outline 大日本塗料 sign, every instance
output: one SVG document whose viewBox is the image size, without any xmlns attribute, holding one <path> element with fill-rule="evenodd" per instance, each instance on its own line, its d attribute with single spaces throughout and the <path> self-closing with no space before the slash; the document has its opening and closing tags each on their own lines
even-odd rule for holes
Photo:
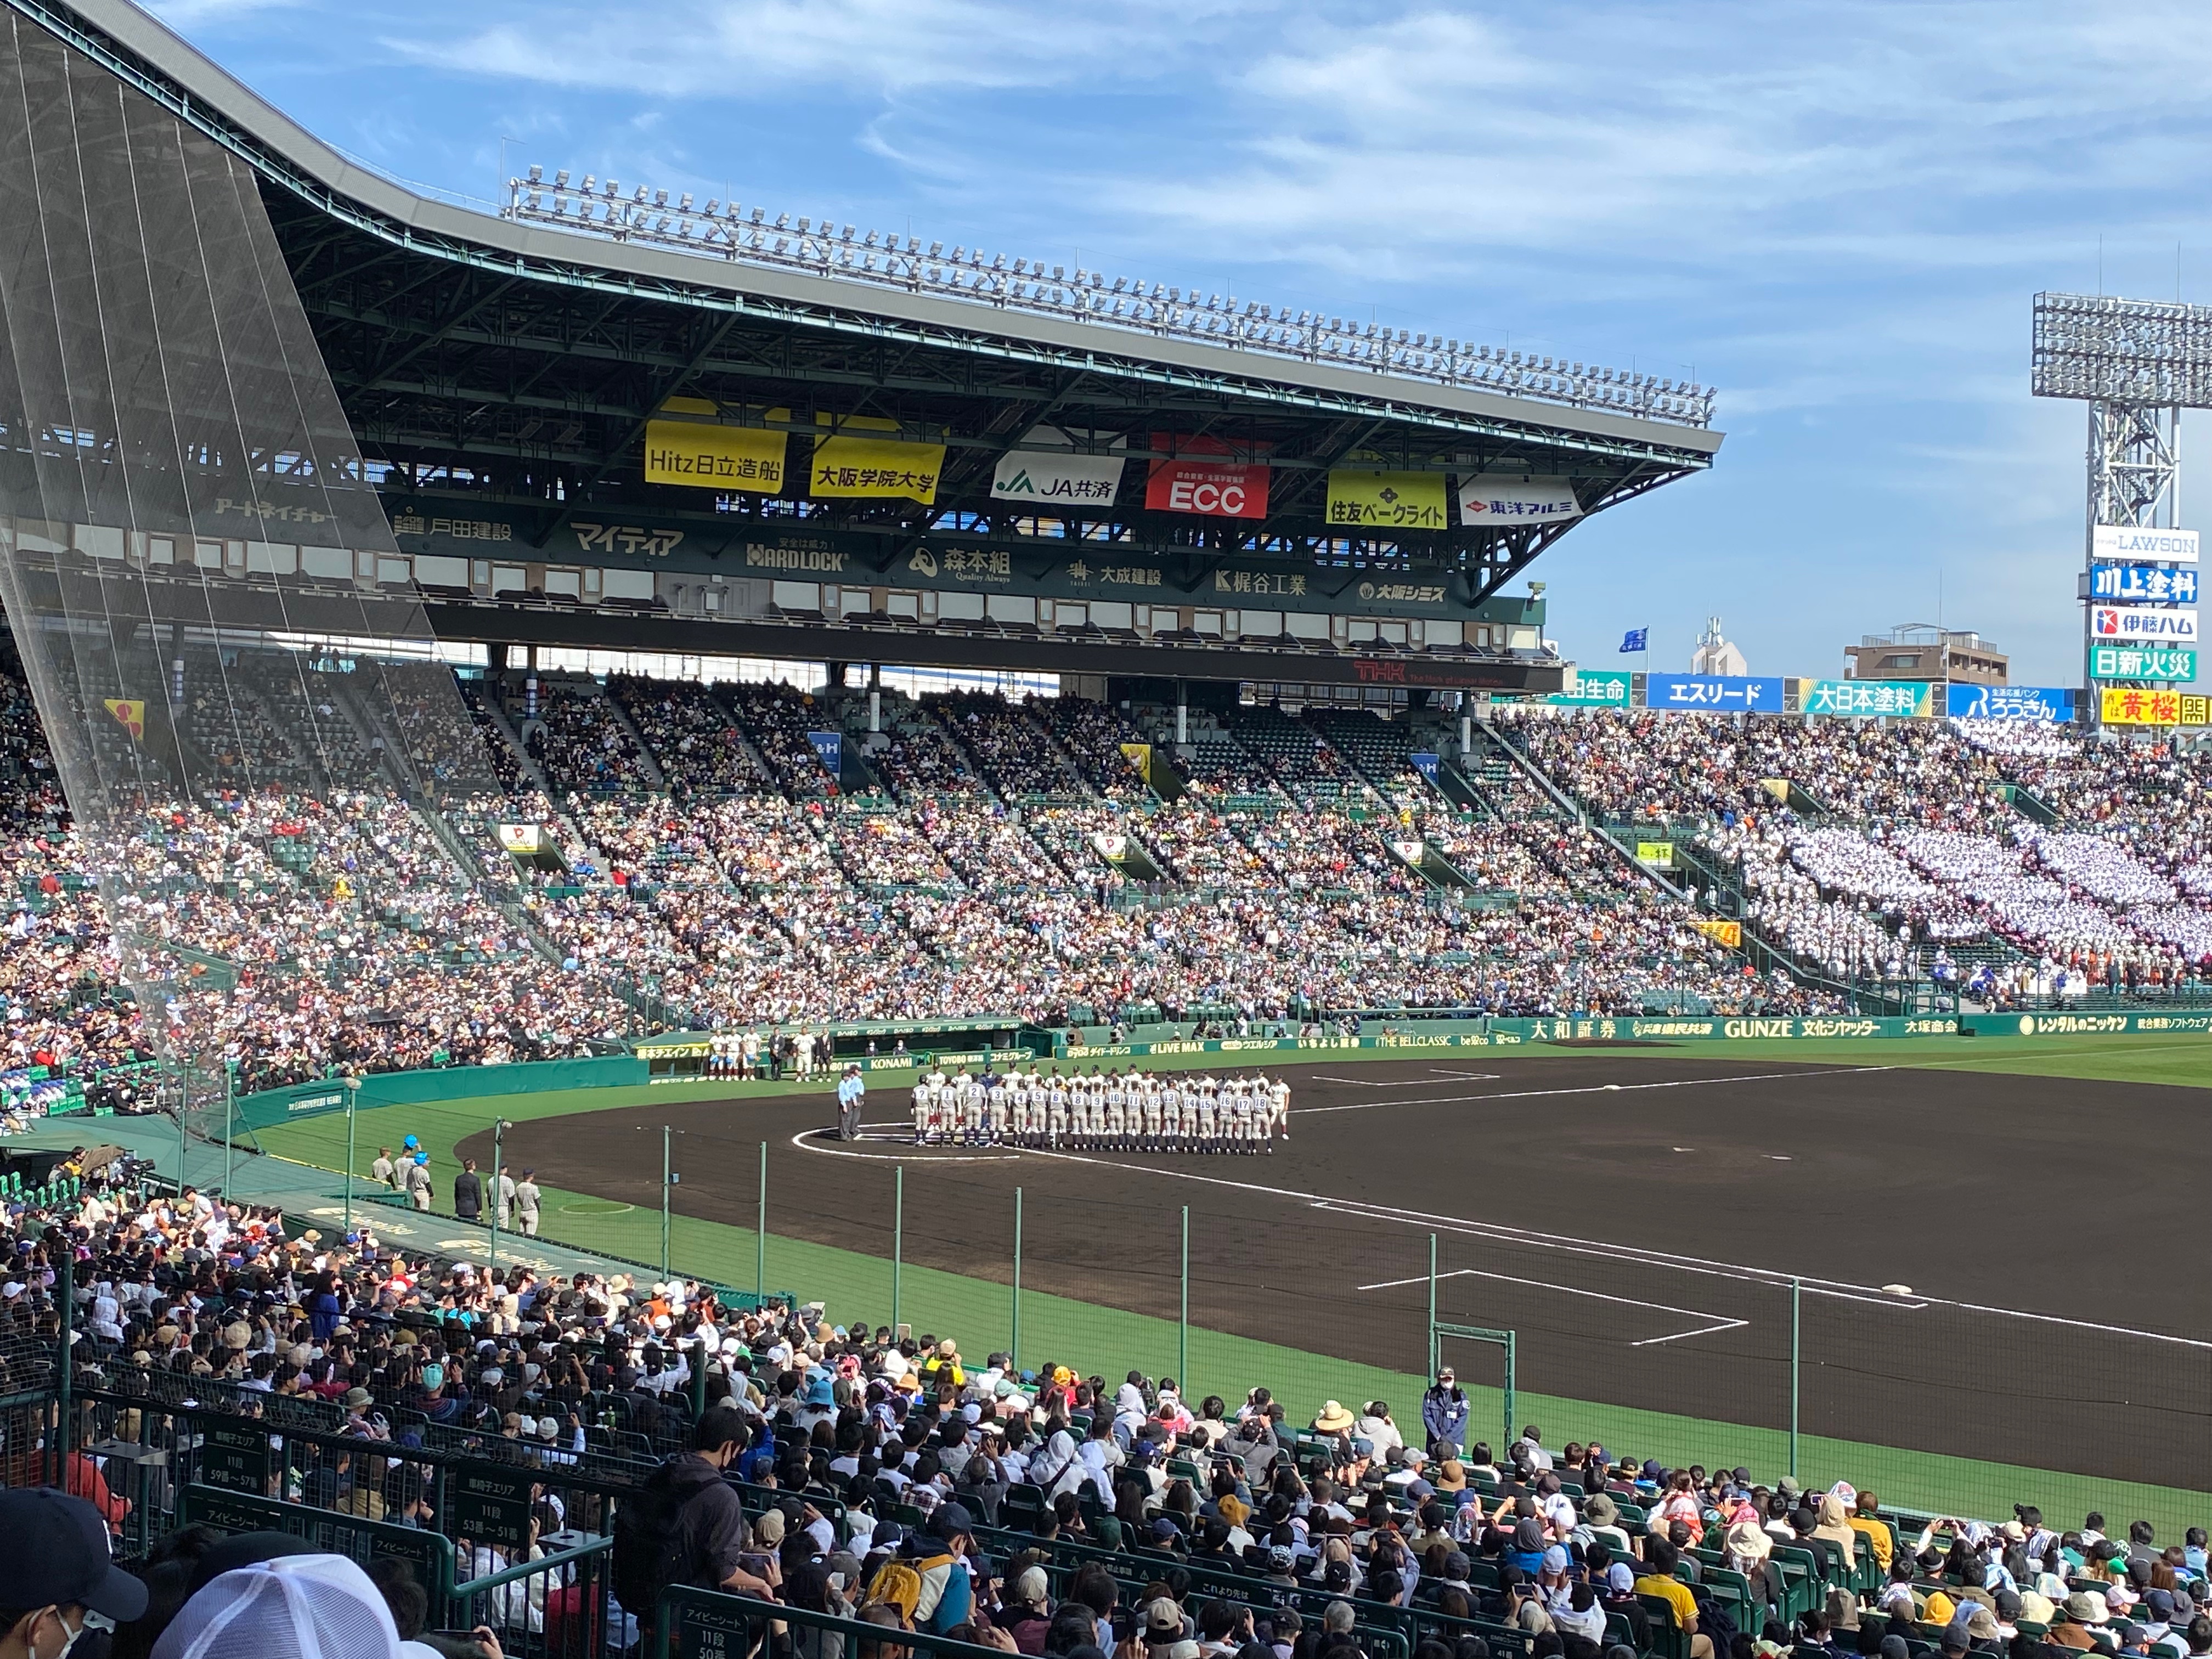
<svg viewBox="0 0 2212 1659">
<path fill-rule="evenodd" d="M 1929 682 L 1838 679 L 1820 679 L 1802 684 L 1799 703 L 1802 714 L 1863 717 L 1887 716 L 1911 717 L 1932 714 L 1935 687 Z"/>
</svg>

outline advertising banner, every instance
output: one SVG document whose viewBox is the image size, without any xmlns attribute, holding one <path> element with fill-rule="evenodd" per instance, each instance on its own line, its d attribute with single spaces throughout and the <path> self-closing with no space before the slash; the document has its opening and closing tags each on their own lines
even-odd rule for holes
<svg viewBox="0 0 2212 1659">
<path fill-rule="evenodd" d="M 2197 640 L 2197 613 L 2194 608 L 2160 608 L 2143 606 L 2092 605 L 2091 610 L 2091 635 L 2100 641 L 2138 641 L 2166 643 L 2194 644 Z"/>
<path fill-rule="evenodd" d="M 1741 921 L 1730 920 L 1707 919 L 1695 923 L 1698 931 L 1729 949 L 1741 949 L 1742 933 Z"/>
<path fill-rule="evenodd" d="M 2067 1012 L 1961 1014 L 1958 1022 L 1961 1032 L 1978 1036 L 2097 1036 L 2153 1033 L 2212 1033 L 2212 1011 L 2182 1013 Z"/>
<path fill-rule="evenodd" d="M 1462 479 L 1457 495 L 1462 525 L 1562 520 L 1582 515 L 1583 511 L 1568 480 L 1555 477 L 1529 477 L 1516 474 L 1488 473 Z"/>
<path fill-rule="evenodd" d="M 651 420 L 647 425 L 644 477 L 646 483 L 767 494 L 780 493 L 786 481 L 787 433 L 682 421 Z"/>
<path fill-rule="evenodd" d="M 2090 676 L 2097 679 L 2137 679 L 2189 683 L 2197 678 L 2197 653 L 2195 649 L 2093 644 L 2090 649 Z"/>
<path fill-rule="evenodd" d="M 1413 752 L 1408 757 L 1410 762 L 1424 778 L 1432 783 L 1436 782 L 1440 770 L 1440 756 L 1433 752 Z"/>
<path fill-rule="evenodd" d="M 1146 509 L 1239 519 L 1264 519 L 1267 509 L 1270 470 L 1267 465 L 1196 457 L 1152 461 L 1147 481 L 1146 502 Z"/>
<path fill-rule="evenodd" d="M 2198 598 L 2198 574 L 2197 570 L 2140 563 L 2099 563 L 2092 566 L 2090 593 L 2092 599 L 2127 603 L 2197 605 Z"/>
<path fill-rule="evenodd" d="M 2196 531 L 2098 525 L 2093 528 L 2092 559 L 2117 562 L 2133 560 L 2194 563 L 2199 562 L 2199 532 Z"/>
<path fill-rule="evenodd" d="M 1784 712 L 1783 679 L 1779 677 L 1728 677 L 1655 673 L 1645 676 L 1645 704 L 1648 708 L 1709 712 Z"/>
<path fill-rule="evenodd" d="M 1674 845 L 1668 842 L 1641 842 L 1637 844 L 1636 855 L 1637 861 L 1652 868 L 1671 870 L 1674 866 Z"/>
<path fill-rule="evenodd" d="M 1332 524 L 1441 531 L 1446 527 L 1446 478 L 1443 473 L 1332 469 L 1328 475 L 1326 521 Z"/>
<path fill-rule="evenodd" d="M 990 494 L 993 499 L 1035 503 L 1042 506 L 1109 507 L 1115 499 L 1125 463 L 1122 457 L 1017 450 L 1001 455 L 995 466 Z"/>
<path fill-rule="evenodd" d="M 1120 746 L 1121 751 L 1137 772 L 1149 781 L 1151 767 L 1152 745 L 1146 743 L 1123 743 Z"/>
<path fill-rule="evenodd" d="M 1951 684 L 1947 688 L 1947 712 L 1951 718 L 2024 722 L 2065 723 L 2073 720 L 2076 694 L 2073 688 Z"/>
<path fill-rule="evenodd" d="M 496 830 L 501 847 L 512 854 L 526 857 L 534 856 L 544 848 L 544 834 L 542 826 L 533 823 L 501 823 Z"/>
<path fill-rule="evenodd" d="M 809 495 L 823 498 L 908 498 L 925 504 L 933 504 L 941 473 L 945 445 L 919 444 L 878 438 L 835 435 L 816 440 L 809 470 Z"/>
<path fill-rule="evenodd" d="M 1630 671 L 1594 671 L 1586 669 L 1572 672 L 1565 690 L 1547 696 L 1547 704 L 1559 707 L 1602 707 L 1627 708 L 1632 699 L 1633 675 Z"/>
<path fill-rule="evenodd" d="M 2185 724 L 2184 703 L 2188 701 L 2178 691 L 2126 689 L 2108 686 L 2100 689 L 2100 721 L 2106 726 L 2177 726 Z"/>
<path fill-rule="evenodd" d="M 1929 682 L 1837 679 L 1818 679 L 1801 684 L 1801 711 L 1806 714 L 1858 717 L 1927 717 L 1934 713 L 1936 685 Z"/>
<path fill-rule="evenodd" d="M 837 732 L 810 731 L 807 734 L 808 740 L 816 751 L 825 770 L 834 778 L 842 778 L 842 733 Z"/>
</svg>

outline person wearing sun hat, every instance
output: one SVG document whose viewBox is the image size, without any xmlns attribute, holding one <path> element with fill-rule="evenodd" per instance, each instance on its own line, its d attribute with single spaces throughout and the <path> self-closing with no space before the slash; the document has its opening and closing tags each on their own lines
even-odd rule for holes
<svg viewBox="0 0 2212 1659">
<path fill-rule="evenodd" d="M 1326 1434 L 1340 1434 L 1349 1432 L 1355 1425 L 1356 1419 L 1341 1403 L 1334 1400 L 1327 1400 L 1314 1419 L 1312 1426 L 1315 1431 Z"/>
</svg>

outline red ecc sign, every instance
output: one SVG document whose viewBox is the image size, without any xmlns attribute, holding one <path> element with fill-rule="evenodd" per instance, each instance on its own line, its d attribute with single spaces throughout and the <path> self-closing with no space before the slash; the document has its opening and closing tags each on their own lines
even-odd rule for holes
<svg viewBox="0 0 2212 1659">
<path fill-rule="evenodd" d="M 1269 469 L 1266 465 L 1248 465 L 1198 458 L 1152 461 L 1148 477 L 1146 505 L 1149 510 L 1246 519 L 1264 519 L 1267 510 Z"/>
</svg>

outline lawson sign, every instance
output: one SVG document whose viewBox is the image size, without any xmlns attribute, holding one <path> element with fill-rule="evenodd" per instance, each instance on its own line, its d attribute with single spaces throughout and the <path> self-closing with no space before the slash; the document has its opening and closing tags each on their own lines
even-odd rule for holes
<svg viewBox="0 0 2212 1659">
<path fill-rule="evenodd" d="M 2199 562 L 2199 532 L 2193 530 L 2161 529 L 2137 526 L 2098 525 L 2093 527 L 2092 558 L 2100 562 L 2137 561 L 2195 563 Z"/>
</svg>

